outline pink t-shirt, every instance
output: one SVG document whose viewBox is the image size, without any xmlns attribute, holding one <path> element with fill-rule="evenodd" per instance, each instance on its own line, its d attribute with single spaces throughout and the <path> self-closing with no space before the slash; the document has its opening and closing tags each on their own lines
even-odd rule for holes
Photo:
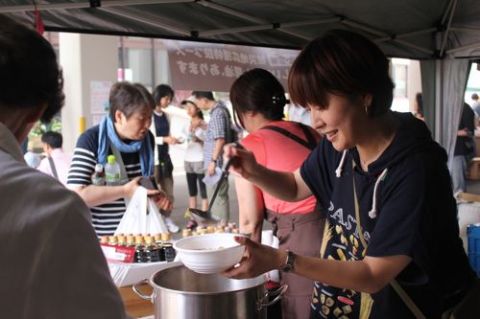
<svg viewBox="0 0 480 319">
<path fill-rule="evenodd" d="M 254 153 L 257 162 L 273 170 L 293 172 L 298 169 L 309 154 L 310 150 L 293 140 L 278 132 L 267 129 L 260 129 L 246 136 L 241 142 L 244 147 Z M 293 214 L 291 213 L 302 214 L 311 212 L 315 209 L 316 199 L 312 196 L 297 202 L 288 202 L 280 200 L 272 196 L 267 193 L 263 193 L 263 196 L 266 208 L 271 211 L 282 214 Z M 296 122 L 284 121 L 278 121 L 267 124 L 283 128 L 305 141 L 308 141 L 303 132 Z M 312 133 L 318 141 L 321 137 L 311 128 Z"/>
</svg>

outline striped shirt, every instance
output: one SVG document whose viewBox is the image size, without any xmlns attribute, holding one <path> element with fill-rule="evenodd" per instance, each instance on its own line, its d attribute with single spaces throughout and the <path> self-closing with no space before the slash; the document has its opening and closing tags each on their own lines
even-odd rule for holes
<svg viewBox="0 0 480 319">
<path fill-rule="evenodd" d="M 79 138 L 75 147 L 66 185 L 73 186 L 87 186 L 92 184 L 92 177 L 97 160 L 99 126 L 97 125 L 84 132 Z M 112 202 L 107 203 L 90 208 L 93 225 L 98 236 L 112 235 L 115 231 L 126 210 L 125 200 L 122 197 Z M 141 167 L 138 153 L 120 153 L 128 176 L 129 180 L 141 175 Z M 111 149 L 108 154 L 112 154 Z"/>
</svg>

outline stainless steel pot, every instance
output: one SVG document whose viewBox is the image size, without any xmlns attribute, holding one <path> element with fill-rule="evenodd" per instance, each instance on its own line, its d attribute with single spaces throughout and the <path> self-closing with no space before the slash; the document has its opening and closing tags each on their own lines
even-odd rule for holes
<svg viewBox="0 0 480 319">
<path fill-rule="evenodd" d="M 154 288 L 152 295 L 147 296 L 140 292 L 136 284 L 132 287 L 135 293 L 143 299 L 148 300 L 154 303 L 155 319 L 213 319 L 217 318 L 266 319 L 266 308 L 280 300 L 287 288 L 286 284 L 272 293 L 266 292 L 263 276 L 252 279 L 240 280 L 230 279 L 217 274 L 208 275 L 195 273 L 179 263 L 172 264 L 152 275 L 148 283 Z M 274 299 L 269 302 L 270 297 Z"/>
</svg>

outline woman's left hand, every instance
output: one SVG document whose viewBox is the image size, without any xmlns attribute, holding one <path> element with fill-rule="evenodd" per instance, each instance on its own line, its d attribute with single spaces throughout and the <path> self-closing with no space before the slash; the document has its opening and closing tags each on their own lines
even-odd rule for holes
<svg viewBox="0 0 480 319">
<path fill-rule="evenodd" d="M 245 252 L 238 267 L 233 267 L 223 273 L 224 276 L 236 279 L 254 278 L 271 270 L 281 268 L 286 258 L 286 254 L 284 252 L 266 245 L 262 245 L 253 241 L 246 237 L 239 236 L 234 239 L 239 243 L 245 246 Z"/>
</svg>

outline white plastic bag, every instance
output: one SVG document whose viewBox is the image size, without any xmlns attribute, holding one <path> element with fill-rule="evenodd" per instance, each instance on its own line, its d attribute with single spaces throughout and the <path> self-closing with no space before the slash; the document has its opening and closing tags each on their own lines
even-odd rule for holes
<svg viewBox="0 0 480 319">
<path fill-rule="evenodd" d="M 124 215 L 117 228 L 114 235 L 123 234 L 148 234 L 167 233 L 169 232 L 163 217 L 160 213 L 155 203 L 147 197 L 147 190 L 143 187 L 139 186 L 127 205 L 127 208 Z"/>
</svg>

